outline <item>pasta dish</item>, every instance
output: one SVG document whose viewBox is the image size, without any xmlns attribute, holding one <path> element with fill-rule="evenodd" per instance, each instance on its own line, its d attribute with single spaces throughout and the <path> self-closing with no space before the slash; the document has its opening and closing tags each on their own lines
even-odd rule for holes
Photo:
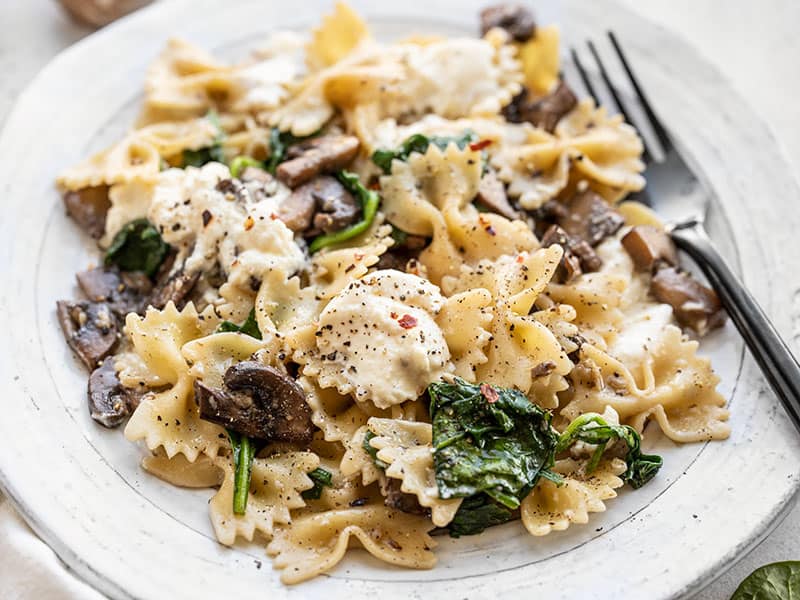
<svg viewBox="0 0 800 600">
<path fill-rule="evenodd" d="M 716 294 L 680 268 L 676 250 L 655 214 L 634 199 L 644 185 L 641 138 L 630 125 L 576 92 L 560 77 L 558 28 L 540 25 L 521 5 L 496 5 L 480 13 L 480 36 L 455 38 L 414 36 L 387 44 L 374 39 L 363 19 L 341 3 L 312 32 L 276 32 L 241 62 L 225 62 L 185 40 L 171 39 L 147 71 L 139 119 L 121 140 L 63 172 L 57 180 L 69 215 L 102 249 L 101 265 L 76 274 L 82 298 L 58 302 L 56 310 L 68 344 L 89 371 L 88 402 L 92 418 L 104 427 L 124 426 L 125 439 L 141 444 L 144 470 L 176 486 L 215 489 L 208 508 L 216 537 L 225 546 L 260 537 L 286 584 L 298 583 L 334 568 L 353 545 L 392 565 L 420 569 L 433 568 L 437 535 L 469 536 L 508 522 L 538 537 L 587 522 L 626 484 L 638 489 L 657 476 L 663 458 L 642 451 L 642 435 L 656 428 L 680 444 L 728 437 L 726 401 L 716 390 L 718 380 L 694 339 L 721 325 L 724 318 Z"/>
</svg>

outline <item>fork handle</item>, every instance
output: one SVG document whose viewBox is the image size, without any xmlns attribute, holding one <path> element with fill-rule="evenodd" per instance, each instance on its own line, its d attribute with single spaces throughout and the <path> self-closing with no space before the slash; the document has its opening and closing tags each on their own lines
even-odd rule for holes
<svg viewBox="0 0 800 600">
<path fill-rule="evenodd" d="M 677 246 L 689 254 L 698 264 L 719 296 L 722 303 L 744 339 L 749 349 L 795 426 L 800 432 L 800 366 L 762 309 L 737 276 L 733 273 L 715 247 L 700 222 L 674 229 L 671 234 Z"/>
</svg>

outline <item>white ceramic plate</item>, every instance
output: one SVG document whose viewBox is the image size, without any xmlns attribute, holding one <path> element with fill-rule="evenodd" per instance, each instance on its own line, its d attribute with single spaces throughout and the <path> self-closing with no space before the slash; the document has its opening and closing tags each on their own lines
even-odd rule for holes
<svg viewBox="0 0 800 600">
<path fill-rule="evenodd" d="M 54 314 L 54 300 L 75 295 L 73 273 L 97 258 L 91 245 L 66 218 L 52 181 L 58 171 L 117 138 L 133 121 L 145 68 L 170 35 L 181 35 L 223 55 L 235 57 L 275 28 L 309 28 L 332 3 L 326 0 L 300 2 L 183 0 L 159 3 L 79 43 L 52 62 L 21 97 L 0 139 L 0 184 L 2 188 L 0 313 L 5 341 L 0 350 L 0 379 L 4 392 L 0 422 L 0 483 L 32 526 L 78 574 L 109 596 L 138 598 L 225 597 L 358 597 L 378 593 L 384 598 L 489 597 L 524 592 L 547 598 L 674 598 L 691 592 L 720 572 L 775 524 L 798 488 L 800 443 L 730 325 L 702 343 L 723 379 L 721 390 L 731 402 L 733 434 L 727 442 L 678 446 L 659 438 L 649 443 L 665 457 L 665 467 L 651 484 L 635 492 L 626 490 L 588 524 L 542 538 L 529 537 L 517 523 L 497 527 L 480 536 L 440 540 L 438 567 L 430 571 L 399 570 L 377 562 L 362 552 L 353 552 L 334 572 L 293 589 L 282 587 L 260 545 L 227 549 L 216 543 L 206 514 L 210 491 L 188 491 L 168 486 L 138 469 L 141 451 L 124 440 L 120 432 L 95 427 L 85 409 L 86 374 L 64 344 Z M 718 199 L 711 218 L 712 233 L 784 333 L 800 321 L 800 292 L 795 292 L 800 253 L 778 251 L 793 246 L 798 192 L 763 125 L 709 66 L 673 37 L 608 2 L 575 2 L 542 9 L 543 21 L 559 18 L 568 44 L 615 29 L 626 45 L 653 98 Z M 370 20 L 379 37 L 399 37 L 413 32 L 474 33 L 481 1 L 406 1 L 397 3 L 352 2 Z"/>
</svg>

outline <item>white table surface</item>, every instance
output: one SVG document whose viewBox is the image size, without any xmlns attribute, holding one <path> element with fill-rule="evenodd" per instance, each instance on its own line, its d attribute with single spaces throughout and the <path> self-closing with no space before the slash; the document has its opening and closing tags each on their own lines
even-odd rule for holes
<svg viewBox="0 0 800 600">
<path fill-rule="evenodd" d="M 636 12 L 684 37 L 728 78 L 738 92 L 749 101 L 772 131 L 796 178 L 800 180 L 800 82 L 798 67 L 800 60 L 800 37 L 796 34 L 800 20 L 800 2 L 796 0 L 771 0 L 767 3 L 748 0 L 663 0 L 621 0 Z M 3 25 L 3 34 L 0 39 L 0 124 L 4 120 L 19 93 L 36 73 L 58 52 L 88 34 L 90 30 L 75 24 L 61 10 L 54 0 L 0 0 L 0 21 Z M 729 598 L 740 581 L 756 567 L 775 561 L 800 559 L 800 505 L 794 508 L 783 522 L 756 548 L 697 596 L 694 600 L 720 600 Z M 782 333 L 798 350 L 800 346 L 800 329 Z M 8 598 L 0 580 L 0 597 Z M 0 148 L 0 153 L 14 150 Z M 32 590 L 29 598 L 33 599 L 36 593 Z"/>
</svg>

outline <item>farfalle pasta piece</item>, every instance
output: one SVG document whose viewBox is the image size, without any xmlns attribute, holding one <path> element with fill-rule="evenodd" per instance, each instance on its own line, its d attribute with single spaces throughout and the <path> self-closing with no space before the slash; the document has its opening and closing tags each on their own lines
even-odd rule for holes
<svg viewBox="0 0 800 600">
<path fill-rule="evenodd" d="M 551 91 L 558 81 L 560 72 L 560 55 L 559 48 L 560 30 L 555 24 L 542 27 L 537 27 L 534 35 L 528 41 L 518 45 L 518 55 L 522 65 L 522 70 L 526 87 L 536 95 L 544 95 Z"/>
<path fill-rule="evenodd" d="M 317 349 L 304 368 L 304 375 L 316 377 L 319 385 L 324 388 L 334 387 L 342 394 L 352 394 L 359 403 L 369 402 L 382 409 L 418 398 L 427 385 L 452 369 L 449 350 L 435 318 L 445 302 L 439 289 L 428 281 L 414 275 L 393 270 L 379 270 L 351 283 L 328 303 L 319 316 L 316 338 Z"/>
<path fill-rule="evenodd" d="M 585 179 L 610 201 L 617 201 L 626 194 L 643 188 L 645 182 L 641 174 L 645 165 L 640 159 L 644 145 L 635 130 L 623 120 L 621 114 L 610 117 L 604 107 L 596 108 L 591 98 L 580 102 L 576 108 L 559 122 L 553 136 L 541 130 L 525 145 L 500 149 L 492 155 L 492 163 L 498 170 L 499 177 L 507 182 L 509 195 L 517 197 L 522 208 L 534 209 L 563 191 L 568 185 L 571 174 Z"/>
<path fill-rule="evenodd" d="M 247 360 L 258 352 L 261 362 L 275 362 L 278 353 L 279 343 L 275 336 L 268 332 L 262 335 L 261 340 L 246 334 L 235 332 L 219 332 L 190 341 L 183 346 L 181 351 L 184 358 L 190 366 L 189 373 L 192 377 L 203 382 L 207 387 L 222 387 L 224 374 L 231 366 L 239 362 Z"/>
<path fill-rule="evenodd" d="M 311 282 L 317 289 L 316 294 L 323 299 L 330 299 L 339 293 L 351 282 L 363 277 L 371 267 L 378 263 L 380 258 L 394 242 L 391 236 L 391 226 L 382 223 L 382 218 L 376 218 L 376 222 L 364 233 L 342 245 L 324 249 L 316 253 L 311 260 Z"/>
<path fill-rule="evenodd" d="M 385 471 L 387 477 L 403 480 L 400 491 L 415 495 L 420 505 L 431 510 L 431 520 L 437 527 L 443 527 L 452 521 L 461 503 L 461 498 L 444 500 L 439 497 L 433 464 L 432 427 L 429 423 L 404 421 L 397 419 L 370 418 L 366 427 L 376 436 L 369 440 L 369 444 L 377 450 L 377 458 L 387 464 Z"/>
<path fill-rule="evenodd" d="M 482 261 L 475 267 L 463 267 L 459 276 L 446 278 L 442 286 L 449 295 L 466 290 L 481 288 L 489 290 L 493 297 L 491 329 L 492 340 L 486 347 L 487 362 L 476 366 L 475 381 L 489 381 L 500 386 L 515 388 L 528 393 L 535 387 L 530 395 L 541 406 L 551 408 L 557 406 L 556 392 L 567 388 L 564 378 L 573 367 L 555 335 L 543 324 L 529 314 L 537 298 L 544 290 L 554 273 L 562 254 L 560 246 L 555 245 L 529 254 L 525 253 L 515 256 L 504 256 L 495 261 Z M 552 363 L 545 374 L 534 378 L 533 368 L 544 363 Z"/>
<path fill-rule="evenodd" d="M 137 354 L 150 371 L 157 375 L 162 384 L 172 386 L 164 391 L 146 395 L 132 415 L 125 429 L 125 437 L 131 441 L 144 440 L 150 451 L 162 447 L 169 459 L 181 452 L 190 462 L 194 462 L 201 453 L 213 457 L 227 444 L 227 438 L 222 427 L 200 419 L 198 409 L 193 399 L 192 378 L 189 373 L 189 367 L 181 353 L 181 348 L 185 343 L 207 334 L 209 325 L 213 326 L 215 322 L 212 317 L 201 321 L 195 307 L 190 303 L 180 312 L 170 303 L 161 311 L 150 308 L 143 318 L 131 312 L 126 319 L 126 331 Z"/>
<path fill-rule="evenodd" d="M 194 462 L 190 462 L 183 454 L 177 454 L 171 458 L 167 457 L 162 449 L 158 449 L 156 452 L 143 458 L 141 464 L 143 469 L 153 475 L 175 486 L 191 488 L 207 488 L 220 486 L 224 478 L 224 470 L 217 465 L 216 460 L 204 455 L 199 456 Z"/>
<path fill-rule="evenodd" d="M 161 170 L 162 159 L 172 157 L 186 149 L 195 149 L 210 145 L 217 132 L 212 123 L 206 119 L 196 119 L 184 122 L 168 122 L 158 123 L 130 132 L 119 142 L 60 174 L 57 180 L 59 186 L 68 190 L 79 190 L 87 187 L 135 182 L 155 183 Z"/>
<path fill-rule="evenodd" d="M 381 177 L 383 205 L 387 220 L 406 232 L 433 238 L 432 243 L 419 255 L 419 261 L 426 267 L 429 280 L 438 283 L 445 275 L 457 275 L 460 266 L 536 248 L 538 244 L 529 227 L 523 221 L 512 221 L 493 213 L 480 213 L 472 203 L 477 193 L 481 177 L 481 164 L 480 153 L 469 149 L 460 150 L 453 143 L 443 151 L 431 144 L 425 154 L 412 153 L 407 162 L 393 161 L 392 174 Z"/>
<path fill-rule="evenodd" d="M 311 68 L 316 70 L 328 67 L 338 62 L 348 54 L 363 41 L 369 37 L 368 27 L 361 17 L 345 2 L 337 2 L 333 13 L 323 17 L 321 25 L 313 31 L 311 39 L 306 47 L 307 60 Z"/>
<path fill-rule="evenodd" d="M 530 534 L 536 536 L 543 536 L 555 531 L 563 531 L 573 524 L 587 524 L 590 513 L 606 511 L 605 501 L 617 496 L 616 489 L 624 485 L 619 476 L 627 470 L 624 461 L 616 459 L 602 461 L 590 475 L 586 473 L 582 464 L 572 459 L 564 459 L 556 462 L 553 471 L 563 476 L 563 482 L 560 486 L 547 479 L 541 479 L 521 504 L 520 513 L 523 524 Z"/>
<path fill-rule="evenodd" d="M 210 516 L 218 541 L 225 545 L 233 545 L 238 536 L 252 542 L 256 531 L 268 537 L 273 535 L 275 525 L 291 523 L 291 510 L 300 509 L 306 505 L 301 492 L 314 486 L 307 474 L 319 466 L 319 458 L 311 452 L 289 452 L 262 458 L 255 458 L 253 462 L 250 488 L 245 515 L 233 514 L 234 477 L 235 471 L 230 457 L 219 457 L 215 462 L 225 473 L 221 486 L 209 503 Z"/>
<path fill-rule="evenodd" d="M 330 570 L 340 562 L 353 538 L 375 558 L 391 564 L 408 568 L 429 569 L 435 565 L 436 558 L 432 551 L 435 541 L 427 533 L 435 527 L 427 518 L 404 513 L 382 506 L 365 506 L 314 514 L 307 514 L 294 519 L 291 526 L 277 529 L 267 549 L 268 554 L 274 557 L 273 567 L 283 570 L 281 581 L 287 584 L 298 583 Z"/>
<path fill-rule="evenodd" d="M 478 365 L 486 363 L 488 359 L 484 350 L 493 335 L 488 329 L 493 317 L 490 307 L 492 303 L 492 294 L 487 290 L 480 287 L 458 293 L 448 298 L 437 318 L 438 323 L 447 342 L 455 368 L 454 374 L 470 382 L 475 382 L 475 371 Z"/>
<path fill-rule="evenodd" d="M 680 329 L 670 324 L 671 311 L 668 305 L 651 304 L 625 316 L 626 326 L 606 353 L 587 343 L 581 349 L 582 359 L 573 376 L 575 393 L 570 403 L 561 411 L 563 416 L 570 419 L 586 412 L 598 412 L 609 405 L 619 414 L 621 422 L 628 422 L 641 431 L 648 418 L 655 418 L 667 436 L 678 442 L 688 442 L 727 438 L 730 432 L 725 400 L 715 389 L 719 379 L 714 373 L 708 359 L 697 356 L 698 342 L 684 339 Z"/>
</svg>

